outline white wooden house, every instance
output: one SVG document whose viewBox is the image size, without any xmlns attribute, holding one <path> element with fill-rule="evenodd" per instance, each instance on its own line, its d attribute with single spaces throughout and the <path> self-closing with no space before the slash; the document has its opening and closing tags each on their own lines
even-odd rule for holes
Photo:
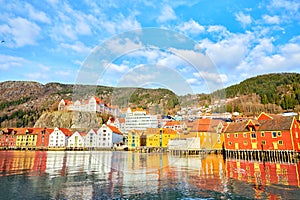
<svg viewBox="0 0 300 200">
<path fill-rule="evenodd" d="M 72 133 L 69 129 L 63 128 L 59 128 L 57 126 L 49 136 L 49 147 L 66 147 L 66 141 L 72 134 Z"/>
<path fill-rule="evenodd" d="M 95 129 L 91 129 L 84 137 L 84 146 L 87 148 L 96 148 L 98 147 L 97 143 L 98 145 L 97 140 L 98 142 L 97 130 Z"/>
<path fill-rule="evenodd" d="M 73 133 L 67 140 L 67 147 L 76 148 L 80 148 L 84 147 L 84 140 L 83 135 L 85 135 L 84 133 L 80 133 L 77 131 Z"/>
<path fill-rule="evenodd" d="M 115 143 L 119 143 L 123 141 L 123 134 L 114 126 L 109 125 L 105 124 L 104 123 L 98 131 L 97 130 L 98 138 L 98 147 L 101 148 L 111 148 L 113 147 Z"/>
</svg>

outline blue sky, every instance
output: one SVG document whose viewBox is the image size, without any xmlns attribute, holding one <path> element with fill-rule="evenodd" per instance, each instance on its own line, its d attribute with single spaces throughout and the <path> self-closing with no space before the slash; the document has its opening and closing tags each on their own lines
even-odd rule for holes
<svg viewBox="0 0 300 200">
<path fill-rule="evenodd" d="M 0 81 L 15 80 L 24 80 L 37 81 L 41 83 L 55 82 L 66 83 L 83 83 L 113 86 L 166 87 L 179 94 L 210 92 L 216 89 L 231 85 L 260 74 L 279 72 L 300 72 L 300 11 L 300 2 L 296 0 L 277 0 L 255 1 L 226 0 L 172 1 L 92 1 L 88 0 L 80 1 L 46 0 L 42 2 L 38 0 L 24 1 L 0 0 L 0 40 L 5 42 L 0 42 Z M 114 57 L 110 60 L 103 56 L 103 47 L 108 52 L 115 52 Z M 146 39 L 137 30 L 141 30 L 153 27 Z M 194 46 L 189 48 L 187 42 L 182 42 L 181 46 L 174 43 L 191 40 Z M 87 66 L 93 66 L 93 72 L 83 73 Z M 165 30 L 162 35 L 158 29 Z M 208 68 L 208 59 L 210 63 Z"/>
</svg>

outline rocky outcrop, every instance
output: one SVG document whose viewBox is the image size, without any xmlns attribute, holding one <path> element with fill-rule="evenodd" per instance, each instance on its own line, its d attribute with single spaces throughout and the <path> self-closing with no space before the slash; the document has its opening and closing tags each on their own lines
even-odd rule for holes
<svg viewBox="0 0 300 200">
<path fill-rule="evenodd" d="M 85 112 L 57 111 L 53 111 L 55 112 L 44 112 L 41 116 L 36 122 L 34 126 L 35 127 L 45 127 L 49 128 L 60 127 L 76 129 L 82 129 L 99 128 L 103 122 L 102 118 L 95 113 Z"/>
</svg>

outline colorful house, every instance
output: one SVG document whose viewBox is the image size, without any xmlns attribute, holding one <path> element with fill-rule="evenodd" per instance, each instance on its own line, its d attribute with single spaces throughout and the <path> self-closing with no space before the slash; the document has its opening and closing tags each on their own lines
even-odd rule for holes
<svg viewBox="0 0 300 200">
<path fill-rule="evenodd" d="M 135 149 L 136 147 L 140 147 L 142 142 L 141 141 L 142 138 L 141 138 L 144 134 L 145 131 L 139 130 L 130 130 L 128 133 L 128 141 L 127 146 L 128 144 L 128 149 L 131 150 Z"/>
<path fill-rule="evenodd" d="M 36 146 L 40 148 L 45 148 L 49 146 L 49 139 L 50 133 L 52 133 L 54 129 L 44 128 L 36 128 L 32 129 L 37 133 L 37 139 Z"/>
<path fill-rule="evenodd" d="M 184 126 L 182 122 L 180 121 L 166 121 L 163 126 L 163 128 L 169 128 L 174 130 L 179 131 L 183 130 Z"/>
<path fill-rule="evenodd" d="M 191 127 L 189 131 L 189 134 L 181 135 L 181 138 L 185 137 L 186 138 L 190 137 L 188 136 L 195 137 L 199 137 L 200 139 L 200 147 L 203 149 L 214 150 L 218 150 L 222 149 L 222 145 L 224 141 L 224 138 L 222 133 L 223 127 L 225 122 L 219 120 L 204 118 L 202 119 L 198 119 L 193 122 Z"/>
<path fill-rule="evenodd" d="M 10 128 L 3 128 L 0 132 L 0 147 L 7 147 L 11 148 L 16 146 L 16 139 L 17 141 L 16 131 L 14 129 Z"/>
<path fill-rule="evenodd" d="M 67 147 L 70 148 L 83 148 L 84 146 L 84 138 L 83 136 L 87 135 L 84 133 L 80 133 L 77 131 L 75 132 L 68 138 L 67 139 Z"/>
<path fill-rule="evenodd" d="M 172 129 L 164 128 L 147 128 L 145 132 L 146 138 L 146 146 L 149 147 L 161 147 L 166 148 L 168 145 L 169 140 L 173 139 L 178 138 L 178 132 Z"/>
<path fill-rule="evenodd" d="M 84 137 L 84 146 L 87 148 L 96 148 L 97 146 L 97 130 L 95 129 L 91 129 Z"/>
<path fill-rule="evenodd" d="M 120 132 L 121 131 L 114 126 L 104 124 L 98 129 L 97 133 L 98 137 L 98 147 L 101 148 L 111 148 L 115 145 L 114 144 L 123 142 L 123 134 Z"/>
<path fill-rule="evenodd" d="M 16 143 L 16 147 L 18 148 L 22 148 L 24 147 L 28 148 L 32 148 L 36 147 L 37 137 L 38 134 L 35 132 L 33 128 L 14 128 L 14 129 L 16 132 L 17 138 Z"/>
<path fill-rule="evenodd" d="M 63 148 L 66 147 L 66 142 L 68 138 L 72 135 L 72 133 L 69 129 L 63 128 L 58 128 L 56 127 L 50 135 L 49 138 L 49 147 L 59 147 Z"/>
<path fill-rule="evenodd" d="M 225 140 L 225 146 L 226 150 L 267 150 L 276 151 L 280 150 L 285 151 L 293 151 L 300 152 L 300 142 L 299 135 L 300 131 L 299 127 L 299 123 L 294 116 L 268 115 L 262 112 L 257 119 L 251 119 L 247 121 L 241 122 L 233 122 L 227 125 L 226 129 L 224 130 Z"/>
</svg>

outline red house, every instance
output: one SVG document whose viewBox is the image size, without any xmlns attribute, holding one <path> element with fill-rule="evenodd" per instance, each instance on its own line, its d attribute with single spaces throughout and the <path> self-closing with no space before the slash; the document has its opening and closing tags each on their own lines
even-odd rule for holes
<svg viewBox="0 0 300 200">
<path fill-rule="evenodd" d="M 44 148 L 45 146 L 45 148 L 49 146 L 49 136 L 53 131 L 55 129 L 43 128 L 34 128 L 34 131 L 37 135 L 37 140 L 36 147 L 40 148 Z"/>
<path fill-rule="evenodd" d="M 262 112 L 256 120 L 251 119 L 247 121 L 241 122 L 233 122 L 227 125 L 226 129 L 224 131 L 225 141 L 224 145 L 226 150 L 233 150 L 237 151 L 242 150 L 286 150 L 291 151 L 300 152 L 300 143 L 299 132 L 300 134 L 299 123 L 294 116 L 268 115 Z"/>
<path fill-rule="evenodd" d="M 16 131 L 14 129 L 10 128 L 5 128 L 0 131 L 0 147 L 7 148 L 12 148 L 16 146 L 16 138 L 17 140 Z"/>
</svg>

